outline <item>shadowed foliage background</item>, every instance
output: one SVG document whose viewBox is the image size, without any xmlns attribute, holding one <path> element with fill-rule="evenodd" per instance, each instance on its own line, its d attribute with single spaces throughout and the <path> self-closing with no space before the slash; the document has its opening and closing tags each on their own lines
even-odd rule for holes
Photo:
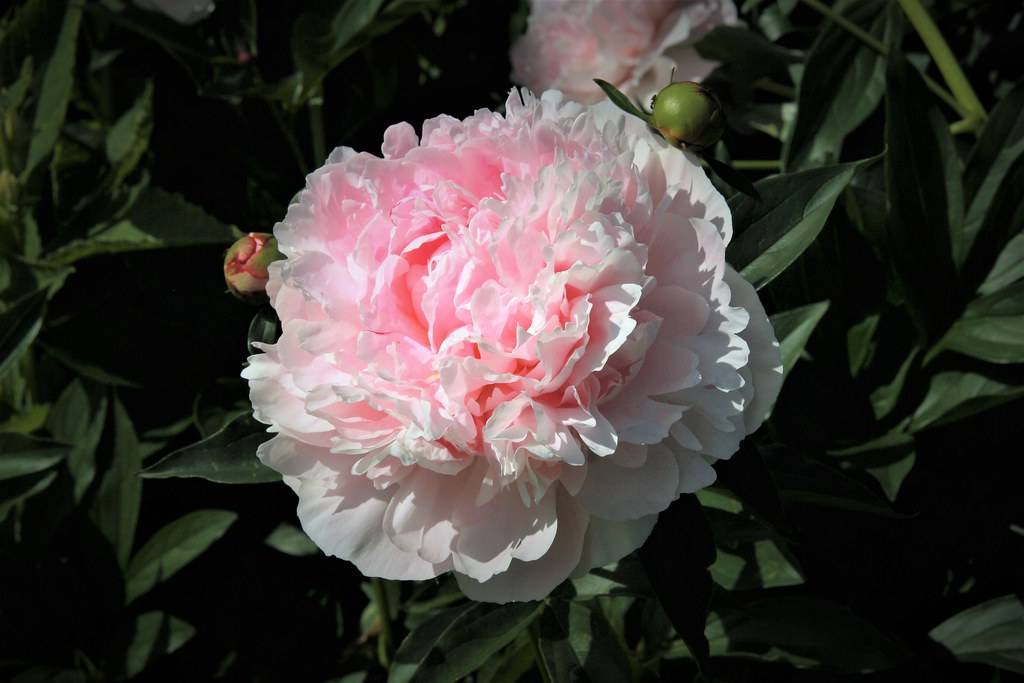
<svg viewBox="0 0 1024 683">
<path fill-rule="evenodd" d="M 344 561 L 322 556 L 296 527 L 294 494 L 278 483 L 237 483 L 271 479 L 251 456 L 263 433 L 250 419 L 242 371 L 251 339 L 275 335 L 273 314 L 226 295 L 220 268 L 224 248 L 245 231 L 269 231 L 310 173 L 337 144 L 375 152 L 388 124 L 501 106 L 509 89 L 508 45 L 526 24 L 527 6 L 512 1 L 442 0 L 221 1 L 209 18 L 188 27 L 119 1 L 20 0 L 4 11 L 0 44 L 0 678 L 16 681 L 447 681 L 693 680 L 732 681 L 1024 681 L 1024 509 L 1018 489 L 1024 382 L 1024 92 L 1020 54 L 1024 9 L 1001 0 L 940 0 L 926 5 L 985 111 L 935 93 L 948 89 L 931 50 L 896 0 L 747 0 L 740 8 L 745 27 L 715 30 L 701 42 L 701 53 L 724 63 L 708 82 L 725 104 L 730 126 L 714 154 L 757 183 L 759 202 L 722 183 L 737 224 L 728 259 L 759 288 L 783 345 L 788 376 L 772 420 L 719 470 L 717 486 L 675 503 L 640 554 L 563 586 L 543 604 L 500 606 L 468 603 L 448 578 L 419 585 L 368 581 Z"/>
</svg>

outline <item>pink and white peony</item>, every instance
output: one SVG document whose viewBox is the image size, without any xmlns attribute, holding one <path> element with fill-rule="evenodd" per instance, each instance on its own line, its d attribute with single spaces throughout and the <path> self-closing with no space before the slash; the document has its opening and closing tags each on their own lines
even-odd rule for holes
<svg viewBox="0 0 1024 683">
<path fill-rule="evenodd" d="M 737 10 L 732 0 L 532 0 L 527 32 L 512 47 L 513 80 L 538 92 L 550 88 L 561 90 L 568 97 L 582 103 L 595 103 L 604 98 L 603 92 L 592 82 L 596 77 L 608 81 L 625 93 L 649 105 L 650 98 L 669 82 L 674 68 L 676 80 L 699 81 L 708 75 L 717 65 L 702 58 L 692 45 L 717 25 L 738 23 Z"/>
<path fill-rule="evenodd" d="M 284 327 L 282 337 L 251 358 L 246 371 L 255 417 L 276 433 L 257 453 L 299 495 L 298 514 L 304 529 L 324 552 L 352 561 L 366 575 L 397 579 L 427 579 L 451 570 L 471 599 L 500 602 L 542 598 L 566 578 L 619 559 L 644 543 L 660 512 L 679 496 L 714 482 L 713 461 L 729 457 L 767 415 L 783 380 L 778 344 L 754 289 L 725 264 L 725 249 L 732 232 L 730 210 L 692 155 L 672 148 L 607 102 L 587 108 L 551 90 L 540 97 L 512 91 L 504 115 L 482 109 L 462 121 L 445 115 L 425 121 L 420 138 L 408 123 L 393 125 L 384 133 L 383 158 L 341 147 L 315 172 L 274 233 L 287 259 L 271 264 L 268 292 Z"/>
</svg>

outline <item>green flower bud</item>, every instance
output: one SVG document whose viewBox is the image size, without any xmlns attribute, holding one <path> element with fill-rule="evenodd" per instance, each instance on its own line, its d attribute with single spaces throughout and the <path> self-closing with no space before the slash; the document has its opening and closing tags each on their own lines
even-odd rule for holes
<svg viewBox="0 0 1024 683">
<path fill-rule="evenodd" d="M 670 142 L 700 150 L 714 145 L 721 137 L 724 131 L 725 123 L 720 103 L 713 93 L 699 84 L 692 82 L 681 82 L 668 85 L 657 94 L 653 103 L 652 125 Z"/>
<path fill-rule="evenodd" d="M 278 249 L 276 239 L 269 233 L 250 233 L 234 243 L 226 252 L 223 269 L 226 283 L 232 294 L 244 300 L 258 301 L 264 298 L 268 275 L 267 267 L 274 261 L 284 258 Z"/>
</svg>

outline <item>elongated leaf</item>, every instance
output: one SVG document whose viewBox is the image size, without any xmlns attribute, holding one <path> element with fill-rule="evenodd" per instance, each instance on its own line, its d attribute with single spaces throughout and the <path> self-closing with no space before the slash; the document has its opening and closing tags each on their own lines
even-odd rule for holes
<svg viewBox="0 0 1024 683">
<path fill-rule="evenodd" d="M 759 289 L 767 284 L 793 262 L 817 237 L 840 194 L 850 181 L 859 166 L 871 160 L 826 167 L 797 173 L 772 176 L 754 184 L 763 199 L 759 203 L 743 195 L 735 195 L 728 201 L 733 213 L 734 227 L 738 235 L 728 247 L 727 259 L 749 282 Z"/>
<path fill-rule="evenodd" d="M 69 446 L 57 442 L 40 439 L 21 434 L 11 433 L 0 433 L 0 481 L 38 472 L 48 469 L 66 457 L 70 450 Z"/>
<path fill-rule="evenodd" d="M 785 78 L 789 66 L 800 62 L 802 56 L 798 51 L 786 49 L 771 42 L 755 32 L 740 26 L 719 25 L 714 28 L 700 39 L 694 46 L 700 55 L 706 59 L 721 63 L 730 75 L 753 80 L 775 73 Z"/>
<path fill-rule="evenodd" d="M 896 666 L 908 656 L 905 648 L 870 624 L 843 607 L 820 599 L 792 596 L 768 598 L 745 604 L 742 608 L 717 610 L 709 620 L 707 628 L 712 654 L 720 656 L 732 656 L 769 661 L 784 661 L 801 668 L 817 668 L 851 674 L 884 670 Z"/>
<path fill-rule="evenodd" d="M 173 452 L 143 471 L 141 476 L 148 478 L 197 477 L 220 483 L 237 484 L 274 482 L 280 480 L 280 475 L 262 464 L 256 457 L 257 447 L 269 438 L 265 426 L 258 423 L 247 414 L 235 419 L 213 435 L 195 444 Z"/>
<path fill-rule="evenodd" d="M 979 294 L 992 294 L 1024 278 L 1024 233 L 1019 233 L 1009 240 L 999 255 L 991 270 L 978 290 Z"/>
<path fill-rule="evenodd" d="M 46 65 L 36 106 L 32 135 L 22 176 L 27 179 L 51 151 L 59 136 L 72 92 L 77 40 L 82 10 L 82 4 L 70 1 L 66 6 L 55 47 Z"/>
<path fill-rule="evenodd" d="M 931 380 L 927 394 L 913 415 L 910 427 L 911 431 L 919 431 L 926 428 L 947 424 L 970 416 L 1024 396 L 1024 386 L 1009 385 L 977 373 L 949 371 L 936 374 Z"/>
<path fill-rule="evenodd" d="M 680 638 L 687 644 L 702 672 L 706 668 L 709 656 L 708 643 L 704 633 L 704 628 L 713 585 L 709 569 L 716 559 L 716 552 L 710 527 L 695 496 L 686 493 L 661 513 L 653 531 L 639 553 L 654 593 Z"/>
<path fill-rule="evenodd" d="M 932 630 L 929 635 L 932 639 L 941 644 L 961 661 L 981 663 L 1024 675 L 1024 606 L 1016 595 L 1005 595 L 970 608 L 950 618 Z"/>
<path fill-rule="evenodd" d="M 648 596 L 653 593 L 643 565 L 633 556 L 627 556 L 616 563 L 605 567 L 593 569 L 583 577 L 572 579 L 573 596 L 578 599 L 586 599 L 603 596 Z"/>
<path fill-rule="evenodd" d="M 786 170 L 797 170 L 834 162 L 839 159 L 843 139 L 866 119 L 877 107 L 885 91 L 885 57 L 838 24 L 828 22 L 810 49 L 799 85 L 797 117 L 785 154 Z M 899 25 L 899 10 L 887 11 L 888 3 L 883 0 L 856 0 L 838 3 L 834 9 L 848 20 L 884 42 Z"/>
<path fill-rule="evenodd" d="M 0 480 L 0 522 L 4 521 L 12 509 L 20 502 L 28 499 L 46 490 L 58 476 L 57 471 L 43 471 L 5 480 Z"/>
<path fill-rule="evenodd" d="M 601 79 L 593 79 L 613 104 L 625 112 L 649 123 L 649 117 L 643 112 L 623 93 L 610 83 Z"/>
<path fill-rule="evenodd" d="M 1024 281 L 1007 287 L 990 295 L 982 297 L 970 303 L 961 318 L 957 320 L 932 352 L 945 349 L 993 363 L 1024 363 Z"/>
<path fill-rule="evenodd" d="M 890 57 L 887 75 L 886 125 L 886 179 L 890 208 L 889 224 L 886 233 L 888 254 L 904 292 L 909 310 L 922 339 L 934 339 L 947 327 L 959 306 L 956 290 L 957 276 L 954 267 L 952 242 L 960 239 L 963 216 L 963 202 L 959 163 L 946 122 L 916 70 L 899 53 Z M 935 296 L 936 288 L 941 288 L 944 296 Z"/>
<path fill-rule="evenodd" d="M 902 394 L 907 377 L 917 358 L 920 350 L 915 346 L 899 367 L 892 381 L 879 387 L 871 393 L 870 399 L 875 418 L 881 420 L 888 416 L 896 407 Z"/>
<path fill-rule="evenodd" d="M 162 612 L 146 612 L 136 617 L 133 638 L 125 654 L 125 674 L 130 678 L 138 675 L 154 660 L 162 655 L 169 654 L 179 649 L 195 635 L 195 629 L 187 622 Z"/>
<path fill-rule="evenodd" d="M 801 355 L 806 344 L 817 325 L 828 309 L 829 301 L 822 301 L 775 314 L 770 319 L 781 348 L 781 352 L 784 374 L 788 375 Z"/>
<path fill-rule="evenodd" d="M 737 511 L 720 509 L 707 502 L 716 500 L 699 495 L 714 536 L 717 549 L 717 557 L 710 569 L 711 576 L 717 584 L 729 590 L 749 590 L 797 585 L 805 582 L 799 565 L 785 547 L 784 543 L 772 529 L 765 524 Z"/>
<path fill-rule="evenodd" d="M 113 404 L 114 439 L 112 459 L 102 478 L 92 506 L 92 515 L 98 529 L 110 541 L 122 569 L 126 567 L 132 548 L 141 500 L 142 484 L 139 474 L 141 467 L 141 455 L 140 444 L 130 418 L 120 400 L 115 397 Z"/>
<path fill-rule="evenodd" d="M 715 175 L 734 189 L 755 201 L 760 201 L 761 198 L 755 186 L 745 175 L 738 171 L 728 164 L 718 160 L 709 155 L 703 155 L 703 159 Z"/>
<path fill-rule="evenodd" d="M 46 292 L 40 291 L 22 299 L 12 307 L 0 313 L 0 378 L 16 364 L 38 335 L 46 309 Z"/>
<path fill-rule="evenodd" d="M 404 683 L 410 681 L 437 683 L 459 680 L 481 667 L 488 659 L 515 639 L 521 630 L 529 626 L 541 609 L 539 602 L 499 604 L 469 603 L 437 613 L 409 634 L 397 650 L 388 678 L 388 683 Z"/>
<path fill-rule="evenodd" d="M 131 108 L 123 114 L 108 131 L 105 143 L 106 156 L 114 169 L 113 187 L 117 187 L 135 168 L 147 149 L 152 128 L 153 86 L 150 80 Z"/>
<path fill-rule="evenodd" d="M 145 189 L 124 219 L 110 225 L 100 226 L 87 237 L 64 244 L 48 256 L 48 261 L 57 264 L 69 264 L 83 258 L 100 254 L 213 244 L 227 244 L 241 234 L 233 227 L 220 222 L 198 207 L 184 200 L 180 195 L 172 194 L 156 188 Z"/>
<path fill-rule="evenodd" d="M 989 210 L 1010 170 L 1024 154 L 1024 83 L 1020 83 L 1003 97 L 992 111 L 968 160 L 964 173 L 964 192 L 969 201 L 960 238 L 954 241 L 954 260 L 958 267 L 964 264 L 984 223 Z"/>
<path fill-rule="evenodd" d="M 67 467 L 74 481 L 74 496 L 76 501 L 80 500 L 94 479 L 96 472 L 96 450 L 101 438 L 106 420 L 108 401 L 106 392 L 92 384 L 76 378 L 62 393 L 48 416 L 47 427 L 57 440 L 71 445 L 71 450 L 67 458 Z"/>
<path fill-rule="evenodd" d="M 862 369 L 868 365 L 873 357 L 876 345 L 874 339 L 881 317 L 878 313 L 869 315 L 862 321 L 850 327 L 847 333 L 847 350 L 851 377 L 857 377 Z"/>
<path fill-rule="evenodd" d="M 541 664 L 548 671 L 548 680 L 559 681 L 587 680 L 596 683 L 617 683 L 631 679 L 631 667 L 629 655 L 622 647 L 598 602 L 559 601 L 553 603 L 541 616 L 539 624 L 539 648 L 542 660 Z"/>
<path fill-rule="evenodd" d="M 147 592 L 157 584 L 169 578 L 206 550 L 212 543 L 221 538 L 237 517 L 237 513 L 221 510 L 196 510 L 170 523 L 156 532 L 131 559 L 125 573 L 125 601 L 130 602 Z"/>
<path fill-rule="evenodd" d="M 297 88 L 292 88 L 294 102 L 302 102 L 315 94 L 324 77 L 374 37 L 386 33 L 406 20 L 435 5 L 437 0 L 347 0 L 342 3 L 322 4 L 323 11 L 308 11 L 299 16 L 292 27 L 291 48 L 294 61 L 302 76 Z"/>
<path fill-rule="evenodd" d="M 501 655 L 488 661 L 480 670 L 478 676 L 478 683 L 516 683 L 529 671 L 536 667 L 534 649 L 528 634 L 524 631 L 517 638 Z"/>
<path fill-rule="evenodd" d="M 893 432 L 859 445 L 829 451 L 830 455 L 836 456 L 844 464 L 867 472 L 877 480 L 890 501 L 895 501 L 904 480 L 912 469 L 916 459 L 915 442 L 910 434 L 900 431 Z"/>
<path fill-rule="evenodd" d="M 778 484 L 782 499 L 787 502 L 870 514 L 885 517 L 901 517 L 888 504 L 868 487 L 835 468 L 782 447 L 763 448 L 766 462 Z"/>
<path fill-rule="evenodd" d="M 267 545 L 283 553 L 297 557 L 314 555 L 320 552 L 318 548 L 309 538 L 306 534 L 293 525 L 282 523 L 277 526 L 265 540 Z"/>
</svg>

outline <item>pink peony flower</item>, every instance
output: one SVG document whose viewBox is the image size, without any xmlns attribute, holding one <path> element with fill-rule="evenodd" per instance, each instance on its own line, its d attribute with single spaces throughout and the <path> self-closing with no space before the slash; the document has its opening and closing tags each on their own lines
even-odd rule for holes
<svg viewBox="0 0 1024 683">
<path fill-rule="evenodd" d="M 669 83 L 674 67 L 676 80 L 699 81 L 708 75 L 717 65 L 701 58 L 692 45 L 717 25 L 738 23 L 737 12 L 732 0 L 532 0 L 528 29 L 512 48 L 513 80 L 538 92 L 550 88 L 559 89 L 570 98 L 583 103 L 595 103 L 604 98 L 603 92 L 592 82 L 596 77 L 607 81 L 648 106 L 652 95 Z"/>
<path fill-rule="evenodd" d="M 382 158 L 340 147 L 316 173 L 274 232 L 287 259 L 271 264 L 268 292 L 284 326 L 281 338 L 252 358 L 245 372 L 256 417 L 276 433 L 257 453 L 298 494 L 301 525 L 324 552 L 352 561 L 364 574 L 394 579 L 427 579 L 452 570 L 470 598 L 499 602 L 542 598 L 566 578 L 619 559 L 643 544 L 660 513 L 678 496 L 714 482 L 713 461 L 730 457 L 767 414 L 782 381 L 779 348 L 754 289 L 725 264 L 724 253 L 732 231 L 730 211 L 693 156 L 672 148 L 608 102 L 586 108 L 551 90 L 539 98 L 513 90 L 504 115 L 482 109 L 462 121 L 444 115 L 424 122 L 420 139 L 406 122 L 389 127 L 384 136 Z"/>
</svg>

